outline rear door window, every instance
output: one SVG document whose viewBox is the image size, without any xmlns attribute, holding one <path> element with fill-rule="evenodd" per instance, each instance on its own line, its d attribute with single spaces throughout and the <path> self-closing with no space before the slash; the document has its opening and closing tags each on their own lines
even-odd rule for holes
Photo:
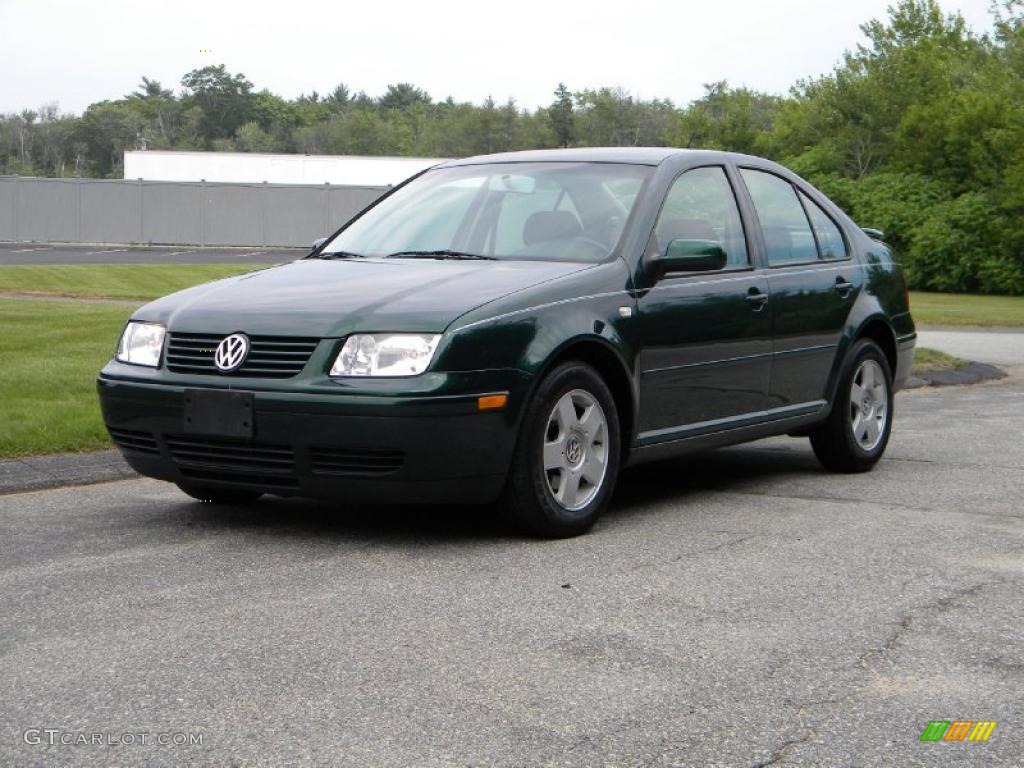
<svg viewBox="0 0 1024 768">
<path fill-rule="evenodd" d="M 806 213 L 793 186 L 787 181 L 770 173 L 746 168 L 741 170 L 741 174 L 750 194 L 763 232 L 769 265 L 774 266 L 817 261 L 819 257 L 816 242 Z"/>
</svg>

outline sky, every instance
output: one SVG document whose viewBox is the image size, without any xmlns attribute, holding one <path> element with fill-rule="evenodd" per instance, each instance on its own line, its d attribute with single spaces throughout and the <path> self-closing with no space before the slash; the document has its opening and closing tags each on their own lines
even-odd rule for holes
<svg viewBox="0 0 1024 768">
<path fill-rule="evenodd" d="M 830 72 L 844 51 L 864 41 L 859 24 L 885 15 L 890 0 L 710 0 L 696 3 L 683 0 L 545 0 L 433 0 L 333 0 L 245 0 L 0 0 L 0 113 L 57 102 L 62 112 L 80 112 L 91 102 L 122 97 L 133 90 L 144 75 L 178 91 L 182 75 L 195 68 L 222 63 L 231 71 L 244 73 L 256 86 L 288 98 L 315 91 L 324 94 L 343 81 L 353 90 L 379 95 L 389 83 L 409 81 L 425 89 L 433 98 L 480 103 L 489 96 L 501 104 L 510 97 L 527 109 L 550 103 L 556 83 L 563 80 L 571 90 L 602 86 L 621 87 L 642 98 L 667 98 L 680 105 L 702 96 L 704 83 L 719 81 L 782 94 L 798 79 Z M 942 0 L 945 11 L 960 11 L 974 30 L 990 30 L 989 0 Z"/>
</svg>

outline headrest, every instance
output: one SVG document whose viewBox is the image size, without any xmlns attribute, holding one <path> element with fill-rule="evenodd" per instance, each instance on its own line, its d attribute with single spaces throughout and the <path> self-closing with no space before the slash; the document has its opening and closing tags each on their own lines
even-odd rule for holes
<svg viewBox="0 0 1024 768">
<path fill-rule="evenodd" d="M 559 239 L 568 239 L 582 234 L 582 228 L 574 213 L 567 211 L 541 211 L 532 214 L 527 220 L 523 232 L 523 241 L 525 245 L 532 245 L 540 242 Z"/>
</svg>

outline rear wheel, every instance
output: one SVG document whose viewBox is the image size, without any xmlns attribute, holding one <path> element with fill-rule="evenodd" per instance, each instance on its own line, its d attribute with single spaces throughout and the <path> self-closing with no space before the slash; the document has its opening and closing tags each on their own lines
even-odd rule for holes
<svg viewBox="0 0 1024 768">
<path fill-rule="evenodd" d="M 525 414 L 503 500 L 510 515 L 517 524 L 536 535 L 555 538 L 577 535 L 589 529 L 607 506 L 617 478 L 620 455 L 619 422 L 614 400 L 606 384 L 594 369 L 580 362 L 570 362 L 558 366 L 542 381 Z"/>
<path fill-rule="evenodd" d="M 239 505 L 253 502 L 260 498 L 263 494 L 259 492 L 240 489 L 233 489 L 207 485 L 178 483 L 179 489 L 193 498 L 205 502 L 224 505 Z"/>
<path fill-rule="evenodd" d="M 819 461 L 829 470 L 842 472 L 862 472 L 871 469 L 885 451 L 891 432 L 893 405 L 892 375 L 886 357 L 877 344 L 870 340 L 863 339 L 855 343 L 848 356 L 840 379 L 832 412 L 828 420 L 810 433 L 812 447 Z"/>
</svg>

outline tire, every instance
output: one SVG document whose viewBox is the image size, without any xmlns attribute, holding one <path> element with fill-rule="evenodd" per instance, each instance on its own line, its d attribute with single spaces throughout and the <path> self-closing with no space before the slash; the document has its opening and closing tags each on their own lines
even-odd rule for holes
<svg viewBox="0 0 1024 768">
<path fill-rule="evenodd" d="M 855 473 L 869 471 L 882 456 L 887 446 L 891 433 L 893 414 L 893 390 L 891 369 L 884 353 L 876 343 L 868 339 L 861 339 L 855 343 L 847 355 L 839 380 L 831 413 L 827 421 L 811 431 L 810 439 L 815 455 L 825 468 L 836 472 Z"/>
<path fill-rule="evenodd" d="M 253 502 L 260 498 L 263 494 L 259 492 L 240 489 L 235 489 L 197 484 L 176 483 L 179 489 L 192 498 L 204 502 L 222 505 L 239 505 Z"/>
<path fill-rule="evenodd" d="M 543 379 L 526 409 L 502 501 L 512 522 L 532 535 L 548 538 L 562 538 L 581 534 L 590 529 L 609 503 L 617 479 L 621 452 L 619 422 L 616 406 L 608 386 L 596 371 L 584 363 L 573 361 L 559 365 Z"/>
</svg>

